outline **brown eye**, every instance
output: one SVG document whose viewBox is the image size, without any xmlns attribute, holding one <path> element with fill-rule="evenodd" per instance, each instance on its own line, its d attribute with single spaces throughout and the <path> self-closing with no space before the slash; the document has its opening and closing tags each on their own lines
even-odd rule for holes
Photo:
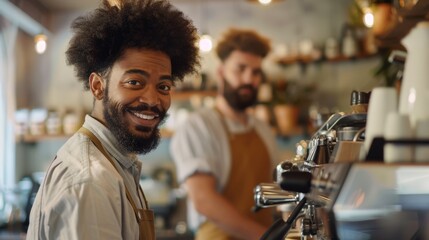
<svg viewBox="0 0 429 240">
<path fill-rule="evenodd" d="M 172 83 L 168 81 L 169 82 L 164 82 L 158 85 L 158 88 L 162 93 L 167 94 L 170 92 L 173 86 L 173 84 Z"/>
<path fill-rule="evenodd" d="M 160 86 L 160 89 L 164 91 L 168 91 L 172 89 L 171 88 L 170 86 L 169 86 L 164 85 Z"/>
<path fill-rule="evenodd" d="M 128 84 L 136 86 L 139 85 L 141 85 L 139 81 L 135 80 L 131 80 L 127 82 Z"/>
</svg>

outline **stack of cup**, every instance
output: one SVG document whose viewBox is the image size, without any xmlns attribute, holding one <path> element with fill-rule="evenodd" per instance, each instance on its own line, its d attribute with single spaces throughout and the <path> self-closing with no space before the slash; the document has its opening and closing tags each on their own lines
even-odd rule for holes
<svg viewBox="0 0 429 240">
<path fill-rule="evenodd" d="M 365 134 L 364 148 L 366 155 L 369 151 L 374 138 L 379 137 L 384 137 L 384 133 L 386 120 L 387 116 L 390 112 L 397 112 L 397 107 L 398 97 L 395 88 L 391 87 L 377 87 L 372 90 L 368 108 L 366 127 Z"/>
<path fill-rule="evenodd" d="M 390 112 L 387 117 L 385 126 L 384 137 L 386 141 L 393 140 L 409 140 L 413 139 L 413 132 L 412 130 L 409 116 L 405 114 L 401 114 L 395 111 L 396 112 Z M 384 162 L 388 163 L 399 162 L 409 162 L 413 161 L 413 146 L 409 144 L 404 144 L 400 145 L 398 144 L 386 143 L 384 146 Z"/>
<path fill-rule="evenodd" d="M 416 121 L 415 130 L 415 138 L 418 140 L 428 140 L 429 138 L 429 118 L 425 118 L 427 119 L 419 119 Z M 416 162 L 429 162 L 429 144 L 424 144 L 426 145 L 416 145 L 415 148 L 414 158 Z"/>
<path fill-rule="evenodd" d="M 410 112 L 411 125 L 414 130 L 414 133 L 416 140 L 429 140 L 429 111 L 427 105 L 429 101 L 429 90 L 420 90 L 421 94 L 416 96 L 413 107 Z M 429 147 L 428 143 L 423 145 L 416 145 L 415 148 L 414 158 L 416 162 L 429 162 Z"/>
</svg>

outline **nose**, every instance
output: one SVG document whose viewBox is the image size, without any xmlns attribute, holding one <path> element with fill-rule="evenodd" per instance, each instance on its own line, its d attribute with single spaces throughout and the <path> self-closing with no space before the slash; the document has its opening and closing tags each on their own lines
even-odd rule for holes
<svg viewBox="0 0 429 240">
<path fill-rule="evenodd" d="M 152 107 L 160 105 L 161 101 L 160 100 L 159 94 L 156 88 L 156 86 L 148 86 L 143 89 L 142 90 L 140 94 L 139 101 L 140 103 L 144 103 Z"/>
<path fill-rule="evenodd" d="M 253 73 L 254 72 L 250 69 L 245 69 L 247 70 L 243 72 L 242 77 L 242 83 L 245 84 L 252 84 L 254 81 L 256 77 Z"/>
</svg>

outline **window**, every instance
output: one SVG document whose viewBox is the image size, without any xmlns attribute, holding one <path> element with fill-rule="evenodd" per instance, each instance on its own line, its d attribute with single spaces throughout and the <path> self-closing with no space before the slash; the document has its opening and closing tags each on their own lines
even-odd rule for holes
<svg viewBox="0 0 429 240">
<path fill-rule="evenodd" d="M 12 187 L 15 183 L 15 150 L 14 127 L 15 97 L 15 77 L 14 44 L 16 39 L 18 28 L 15 26 L 4 24 L 0 26 L 0 187 Z"/>
</svg>

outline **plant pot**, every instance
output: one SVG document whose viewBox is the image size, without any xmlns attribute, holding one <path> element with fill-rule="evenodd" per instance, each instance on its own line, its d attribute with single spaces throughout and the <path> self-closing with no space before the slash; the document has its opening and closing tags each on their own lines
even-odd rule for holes
<svg viewBox="0 0 429 240">
<path fill-rule="evenodd" d="M 273 109 L 275 118 L 276 119 L 277 127 L 279 134 L 284 135 L 288 135 L 296 131 L 298 125 L 299 113 L 299 109 L 297 106 L 289 104 L 277 104 L 279 105 L 275 105 Z"/>
</svg>

